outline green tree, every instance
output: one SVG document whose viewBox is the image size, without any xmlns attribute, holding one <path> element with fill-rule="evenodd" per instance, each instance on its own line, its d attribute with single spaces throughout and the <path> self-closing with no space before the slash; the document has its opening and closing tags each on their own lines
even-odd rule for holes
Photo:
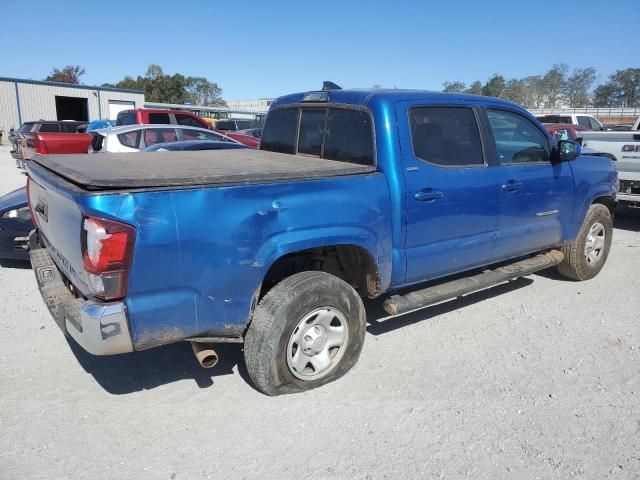
<svg viewBox="0 0 640 480">
<path fill-rule="evenodd" d="M 554 64 L 550 70 L 548 70 L 542 78 L 542 83 L 541 87 L 545 90 L 545 103 L 547 107 L 556 108 L 559 104 L 565 87 L 568 70 L 569 67 L 565 64 Z"/>
<path fill-rule="evenodd" d="M 592 67 L 581 69 L 575 69 L 572 73 L 566 80 L 565 84 L 562 90 L 570 107 L 585 107 L 591 105 L 591 89 L 596 77 L 596 70 Z"/>
<path fill-rule="evenodd" d="M 485 84 L 482 88 L 482 94 L 486 96 L 497 97 L 501 97 L 505 89 L 506 84 L 505 80 L 503 76 L 498 74 L 494 74 Z"/>
<path fill-rule="evenodd" d="M 153 64 L 148 67 L 144 76 L 139 76 L 135 79 L 131 76 L 126 76 L 114 85 L 105 85 L 120 88 L 143 90 L 146 98 L 149 102 L 183 104 L 188 103 L 212 106 L 226 106 L 226 102 L 221 98 L 222 90 L 216 83 L 212 83 L 203 77 L 186 77 L 182 74 L 166 75 L 160 65 Z"/>
<path fill-rule="evenodd" d="M 628 68 L 624 70 L 618 70 L 610 76 L 610 83 L 616 88 L 616 97 L 621 107 L 640 107 L 640 68 Z"/>
<path fill-rule="evenodd" d="M 521 105 L 525 105 L 527 101 L 527 85 L 523 80 L 519 79 L 512 79 L 506 82 L 505 87 L 502 94 L 502 98 L 513 102 Z"/>
<path fill-rule="evenodd" d="M 618 93 L 615 86 L 612 83 L 608 82 L 598 86 L 594 91 L 594 98 L 593 102 L 595 107 L 612 107 L 619 106 L 619 102 Z"/>
<path fill-rule="evenodd" d="M 80 77 L 85 74 L 85 69 L 78 65 L 68 65 L 61 70 L 54 68 L 50 74 L 44 79 L 47 81 L 61 82 L 65 83 L 76 84 L 80 84 Z"/>
<path fill-rule="evenodd" d="M 203 77 L 187 77 L 185 85 L 186 90 L 191 100 L 190 100 L 192 104 L 207 106 L 227 106 L 226 102 L 221 98 L 222 90 L 217 84 L 209 81 Z"/>
<path fill-rule="evenodd" d="M 456 93 L 463 92 L 465 88 L 465 83 L 458 81 L 451 82 L 447 81 L 446 80 L 443 84 L 443 91 L 446 92 L 451 92 Z"/>
<path fill-rule="evenodd" d="M 465 91 L 465 93 L 478 95 L 482 95 L 483 92 L 482 87 L 483 89 L 482 84 L 480 81 L 474 81 Z"/>
</svg>

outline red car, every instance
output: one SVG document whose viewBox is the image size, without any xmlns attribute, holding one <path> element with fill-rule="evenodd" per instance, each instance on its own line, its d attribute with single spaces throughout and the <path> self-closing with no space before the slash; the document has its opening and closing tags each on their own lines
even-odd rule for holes
<svg viewBox="0 0 640 480">
<path fill-rule="evenodd" d="M 118 113 L 116 121 L 116 126 L 139 124 L 173 124 L 197 127 L 212 130 L 213 128 L 210 124 L 198 116 L 190 112 L 173 110 L 151 109 L 133 109 L 131 110 L 125 110 Z"/>
<path fill-rule="evenodd" d="M 582 135 L 580 132 L 589 130 L 588 129 L 579 125 L 569 124 L 549 123 L 545 123 L 544 126 L 552 135 L 556 140 L 570 140 L 582 144 Z"/>
</svg>

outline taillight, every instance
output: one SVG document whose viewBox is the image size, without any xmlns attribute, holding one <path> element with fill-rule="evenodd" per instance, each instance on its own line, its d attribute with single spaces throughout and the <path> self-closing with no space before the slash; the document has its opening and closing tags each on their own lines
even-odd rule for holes
<svg viewBox="0 0 640 480">
<path fill-rule="evenodd" d="M 27 187 L 26 185 L 27 193 L 27 198 L 30 216 L 35 229 L 36 228 L 40 227 L 39 226 L 36 219 L 31 202 L 30 193 L 30 186 L 31 180 L 29 176 L 27 176 Z"/>
<path fill-rule="evenodd" d="M 37 154 L 48 154 L 48 148 L 46 143 L 42 138 L 40 135 L 35 135 L 35 150 Z"/>
<path fill-rule="evenodd" d="M 85 215 L 83 219 L 82 238 L 83 259 L 84 267 L 88 275 L 88 285 L 92 293 L 98 298 L 104 300 L 111 300 L 123 298 L 126 294 L 130 267 L 136 233 L 135 228 L 130 225 L 93 216 Z"/>
</svg>

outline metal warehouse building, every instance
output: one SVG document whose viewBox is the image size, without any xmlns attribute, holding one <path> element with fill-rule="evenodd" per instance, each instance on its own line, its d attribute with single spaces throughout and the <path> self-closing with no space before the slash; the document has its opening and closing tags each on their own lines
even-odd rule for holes
<svg viewBox="0 0 640 480">
<path fill-rule="evenodd" d="M 0 77 L 0 129 L 7 131 L 12 128 L 18 128 L 23 122 L 42 119 L 47 120 L 77 120 L 114 119 L 119 111 L 131 108 L 143 108 L 145 100 L 143 91 L 69 84 L 63 83 Z"/>
</svg>

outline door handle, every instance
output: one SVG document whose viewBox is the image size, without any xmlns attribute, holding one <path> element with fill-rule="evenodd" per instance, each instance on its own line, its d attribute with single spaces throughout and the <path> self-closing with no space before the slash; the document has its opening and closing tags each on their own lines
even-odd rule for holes
<svg viewBox="0 0 640 480">
<path fill-rule="evenodd" d="M 439 191 L 435 191 L 431 189 L 425 189 L 415 193 L 414 197 L 418 201 L 432 202 L 436 200 L 442 199 L 445 195 Z"/>
<path fill-rule="evenodd" d="M 522 188 L 523 184 L 520 182 L 513 180 L 509 180 L 509 181 L 501 185 L 503 191 L 511 192 L 516 191 Z"/>
</svg>

